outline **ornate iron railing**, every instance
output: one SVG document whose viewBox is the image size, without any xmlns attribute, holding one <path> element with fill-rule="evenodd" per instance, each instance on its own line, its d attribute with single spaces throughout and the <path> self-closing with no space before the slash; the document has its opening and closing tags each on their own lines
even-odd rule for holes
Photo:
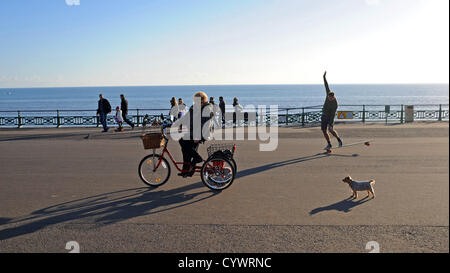
<svg viewBox="0 0 450 273">
<path fill-rule="evenodd" d="M 48 127 L 60 127 L 64 126 L 75 127 L 88 127 L 92 126 L 97 127 L 101 126 L 99 119 L 93 110 L 69 110 L 39 111 L 33 110 L 31 111 L 0 111 L 0 127 L 37 127 L 41 126 Z M 281 108 L 271 113 L 269 109 L 264 117 L 260 116 L 256 113 L 256 120 L 248 122 L 243 120 L 240 124 L 251 125 L 257 125 L 263 123 L 272 123 L 276 122 L 281 125 L 304 125 L 320 122 L 322 114 L 320 105 L 315 107 L 293 108 Z M 385 106 L 377 105 L 342 105 L 338 111 L 348 111 L 352 112 L 353 119 L 345 121 L 366 122 L 372 122 L 379 121 L 404 123 L 406 120 L 405 107 L 402 105 L 392 105 L 388 108 L 393 109 L 387 112 Z M 433 121 L 449 121 L 449 104 L 442 105 L 416 105 L 414 112 L 414 120 Z M 160 113 L 168 113 L 169 109 L 133 109 L 129 119 L 138 126 L 142 126 L 145 115 L 150 121 L 150 123 L 169 117 Z M 114 115 L 109 115 L 107 119 L 108 124 L 114 124 Z M 234 120 L 228 119 L 227 124 L 232 125 Z M 338 117 L 335 121 L 339 122 Z"/>
</svg>

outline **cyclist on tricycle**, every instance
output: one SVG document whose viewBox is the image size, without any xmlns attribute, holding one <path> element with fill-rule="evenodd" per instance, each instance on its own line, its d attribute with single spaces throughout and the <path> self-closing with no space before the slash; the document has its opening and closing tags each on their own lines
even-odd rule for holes
<svg viewBox="0 0 450 273">
<path fill-rule="evenodd" d="M 146 134 L 142 137 L 145 149 L 153 149 L 154 153 L 145 157 L 139 165 L 139 175 L 143 182 L 151 186 L 157 187 L 167 182 L 170 176 L 170 165 L 164 156 L 167 154 L 183 178 L 192 177 L 196 172 L 200 172 L 203 183 L 209 188 L 213 190 L 222 190 L 228 188 L 234 180 L 237 168 L 236 163 L 233 157 L 236 147 L 234 144 L 213 144 L 208 147 L 208 158 L 205 162 L 197 151 L 199 144 L 209 140 L 212 136 L 212 126 L 213 108 L 208 102 L 208 98 L 206 94 L 202 92 L 197 92 L 194 96 L 194 106 L 190 108 L 188 113 L 171 125 L 173 129 L 178 130 L 181 126 L 186 127 L 187 131 L 183 130 L 182 136 L 179 140 L 183 156 L 183 162 L 176 162 L 170 153 L 167 148 L 169 138 L 161 133 Z M 201 111 L 194 110 L 195 102 L 201 105 Z M 161 154 L 156 154 L 154 149 L 164 147 Z M 195 126 L 194 119 L 201 119 L 200 126 Z M 204 162 L 201 167 L 197 167 L 196 164 Z M 178 167 L 182 164 L 182 168 Z"/>
</svg>

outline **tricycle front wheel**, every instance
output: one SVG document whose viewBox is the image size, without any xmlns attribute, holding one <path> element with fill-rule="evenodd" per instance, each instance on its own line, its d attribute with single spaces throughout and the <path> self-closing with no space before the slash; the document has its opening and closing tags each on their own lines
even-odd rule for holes
<svg viewBox="0 0 450 273">
<path fill-rule="evenodd" d="M 145 184 L 154 187 L 158 187 L 162 185 L 167 182 L 170 176 L 171 172 L 170 166 L 168 161 L 163 157 L 157 154 L 152 154 L 143 158 L 140 162 L 138 172 L 141 179 Z"/>
</svg>

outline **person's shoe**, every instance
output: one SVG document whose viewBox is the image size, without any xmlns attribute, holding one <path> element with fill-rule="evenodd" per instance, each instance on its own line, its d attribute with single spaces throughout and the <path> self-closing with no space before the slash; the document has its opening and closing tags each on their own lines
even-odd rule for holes
<svg viewBox="0 0 450 273">
<path fill-rule="evenodd" d="M 181 172 L 177 174 L 179 175 L 178 176 L 185 178 L 186 178 L 188 173 L 186 172 Z"/>
<path fill-rule="evenodd" d="M 343 147 L 343 143 L 342 140 L 338 140 L 339 146 L 339 147 Z"/>
<path fill-rule="evenodd" d="M 328 144 L 324 149 L 324 150 L 328 150 L 327 151 L 331 149 L 332 149 L 332 145 L 330 144 Z"/>
<path fill-rule="evenodd" d="M 193 162 L 189 168 L 189 170 L 185 173 L 186 177 L 192 177 L 195 173 L 196 168 L 196 164 L 200 162 L 193 161 Z"/>
</svg>

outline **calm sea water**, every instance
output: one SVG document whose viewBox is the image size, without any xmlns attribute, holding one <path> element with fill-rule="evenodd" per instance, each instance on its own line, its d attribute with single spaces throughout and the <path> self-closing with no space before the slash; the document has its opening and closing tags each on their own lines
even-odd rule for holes
<svg viewBox="0 0 450 273">
<path fill-rule="evenodd" d="M 238 97 L 241 105 L 272 105 L 276 104 L 280 107 L 302 107 L 322 105 L 325 97 L 324 85 L 234 85 L 232 86 L 161 86 L 139 87 L 86 87 L 50 88 L 0 89 L 0 111 L 35 110 L 93 110 L 97 109 L 98 94 L 102 93 L 110 101 L 112 106 L 120 105 L 119 95 L 124 93 L 129 102 L 129 108 L 152 109 L 168 109 L 170 97 L 183 98 L 187 105 L 192 105 L 192 93 L 200 90 L 205 92 L 217 101 L 219 96 L 223 96 L 228 104 L 232 103 L 233 97 Z M 340 104 L 354 105 L 369 104 L 383 105 L 392 104 L 418 105 L 423 104 L 449 104 L 449 84 L 434 84 L 432 85 L 332 85 L 332 89 L 336 92 Z"/>
</svg>

